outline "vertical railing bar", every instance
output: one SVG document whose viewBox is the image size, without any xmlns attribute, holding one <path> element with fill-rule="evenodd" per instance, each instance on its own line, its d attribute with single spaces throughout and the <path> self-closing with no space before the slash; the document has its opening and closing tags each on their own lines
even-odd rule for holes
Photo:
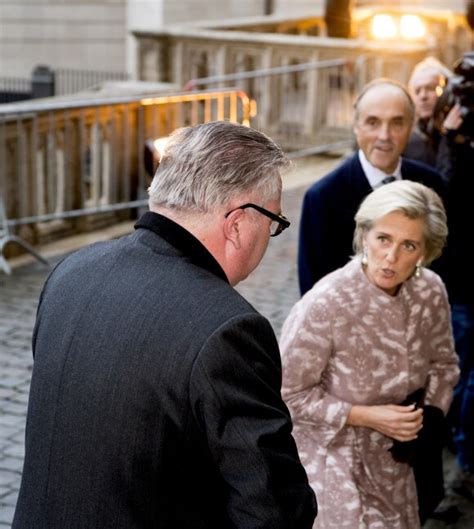
<svg viewBox="0 0 474 529">
<path fill-rule="evenodd" d="M 173 130 L 180 127 L 180 118 L 179 120 L 180 107 L 181 105 L 176 102 L 177 103 L 173 103 L 173 127 L 172 125 Z"/>
<path fill-rule="evenodd" d="M 86 132 L 85 113 L 85 109 L 80 109 L 79 113 L 78 122 L 78 142 L 79 162 L 80 166 L 79 171 L 79 194 L 78 201 L 81 208 L 85 207 L 86 193 L 85 187 L 86 183 L 86 160 L 87 152 L 86 148 L 87 144 Z"/>
<path fill-rule="evenodd" d="M 152 127 L 151 125 L 152 135 L 154 137 L 150 138 L 153 140 L 157 138 L 158 134 L 158 126 L 157 121 L 158 121 L 157 117 L 158 113 L 158 109 L 156 104 L 152 105 L 151 113 Z"/>
<path fill-rule="evenodd" d="M 123 197 L 125 201 L 131 200 L 130 191 L 130 176 L 129 174 L 130 168 L 130 115 L 129 106 L 125 104 L 124 109 L 122 116 L 123 122 L 123 146 L 124 158 L 122 178 L 123 180 Z"/>
<path fill-rule="evenodd" d="M 29 209 L 29 205 L 28 186 L 26 182 L 28 154 L 26 133 L 24 121 L 21 118 L 17 120 L 17 136 L 18 140 L 17 145 L 17 173 L 18 177 L 17 188 L 18 196 L 17 194 L 18 206 L 17 217 L 27 216 L 31 213 Z"/>
<path fill-rule="evenodd" d="M 38 175 L 37 156 L 39 143 L 38 130 L 38 116 L 36 113 L 32 120 L 30 151 L 30 180 L 31 184 L 29 193 L 31 197 L 31 214 L 35 215 L 39 213 L 37 196 L 38 197 L 37 189 L 38 183 Z"/>
<path fill-rule="evenodd" d="M 90 177 L 90 198 L 88 202 L 88 205 L 98 206 L 101 194 L 100 185 L 101 163 L 101 145 L 100 138 L 101 134 L 100 119 L 100 109 L 96 108 L 93 115 L 93 120 L 91 132 L 91 159 L 90 168 L 91 172 Z"/>
<path fill-rule="evenodd" d="M 71 180 L 74 173 L 72 165 L 73 161 L 72 152 L 73 145 L 72 136 L 72 115 L 71 111 L 64 110 L 63 114 L 64 130 L 63 155 L 63 164 L 64 170 L 63 187 L 64 193 L 62 201 L 63 210 L 72 209 L 72 192 L 73 186 Z"/>
<path fill-rule="evenodd" d="M 101 206 L 103 206 L 109 203 L 111 168 L 111 161 L 110 154 L 111 156 L 110 133 L 110 107 L 105 105 L 102 109 L 102 114 L 103 124 L 102 128 L 103 132 L 101 139 L 100 146 L 101 153 L 100 188 L 101 189 L 99 201 Z"/>
<path fill-rule="evenodd" d="M 191 120 L 193 125 L 197 123 L 198 123 L 198 104 L 197 100 L 193 100 L 191 103 Z"/>
<path fill-rule="evenodd" d="M 210 98 L 206 98 L 204 105 L 205 105 L 205 121 L 210 121 L 212 118 L 211 99 Z"/>
<path fill-rule="evenodd" d="M 230 97 L 230 116 L 229 116 L 231 121 L 237 121 L 237 97 L 235 93 L 232 93 Z"/>
<path fill-rule="evenodd" d="M 217 99 L 217 118 L 218 120 L 222 120 L 225 118 L 225 114 L 224 97 L 222 94 L 218 94 Z"/>
<path fill-rule="evenodd" d="M 56 189 L 54 185 L 56 178 L 56 140 L 55 117 L 54 113 L 50 112 L 48 115 L 48 136 L 47 159 L 46 187 L 47 192 L 46 199 L 46 213 L 53 213 L 52 200 L 56 195 Z"/>
<path fill-rule="evenodd" d="M 160 114 L 161 116 L 163 113 L 163 111 L 166 115 L 166 122 L 168 125 L 166 128 L 166 134 L 168 134 L 174 128 L 172 124 L 174 120 L 173 115 L 173 103 L 169 103 L 165 105 L 164 106 L 165 107 Z M 164 105 L 160 105 L 161 109 L 163 106 Z"/>
<path fill-rule="evenodd" d="M 66 131 L 65 124 L 65 111 L 63 110 L 57 113 L 56 127 L 57 139 L 55 153 L 55 165 L 56 169 L 55 176 L 55 183 L 56 189 L 55 198 L 56 200 L 54 210 L 55 213 L 60 213 L 64 212 L 65 182 L 65 174 L 66 170 L 65 165 L 65 135 Z M 59 124 L 62 125 L 60 128 Z"/>
<path fill-rule="evenodd" d="M 3 195 L 5 203 L 7 199 L 6 192 L 7 194 L 6 179 L 6 125 L 4 120 L 0 118 L 0 199 Z"/>
<path fill-rule="evenodd" d="M 180 127 L 184 126 L 184 105 L 182 102 L 181 104 L 177 104 L 177 114 L 176 112 L 177 120 L 177 126 Z"/>
<path fill-rule="evenodd" d="M 143 152 L 144 147 L 145 143 L 144 132 L 144 108 L 141 104 L 138 107 L 137 148 L 138 158 L 138 182 L 139 186 L 138 193 L 138 198 L 143 198 L 144 196 L 146 183 L 145 182 L 145 172 Z"/>
<path fill-rule="evenodd" d="M 111 147 L 110 158 L 110 168 L 111 172 L 110 177 L 110 190 L 109 203 L 115 203 L 118 195 L 117 192 L 118 187 L 116 179 L 117 177 L 117 169 L 118 165 L 117 161 L 118 157 L 117 132 L 117 118 L 119 111 L 118 106 L 112 106 L 110 110 L 111 110 L 111 139 L 110 143 Z"/>
</svg>

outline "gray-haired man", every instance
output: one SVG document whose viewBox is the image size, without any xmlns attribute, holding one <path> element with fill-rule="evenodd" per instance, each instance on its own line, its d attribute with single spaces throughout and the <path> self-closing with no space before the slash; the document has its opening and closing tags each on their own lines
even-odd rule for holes
<svg viewBox="0 0 474 529">
<path fill-rule="evenodd" d="M 288 161 L 271 139 L 252 129 L 225 122 L 214 122 L 178 130 L 170 139 L 150 189 L 150 210 L 139 219 L 134 233 L 119 240 L 93 245 L 65 259 L 51 274 L 42 293 L 33 340 L 35 358 L 28 413 L 25 466 L 13 529 L 198 528 L 311 528 L 317 505 L 291 436 L 291 421 L 280 396 L 281 370 L 278 345 L 269 323 L 232 288 L 259 264 L 270 238 L 290 225 L 280 212 L 281 184 L 280 172 Z"/>
</svg>

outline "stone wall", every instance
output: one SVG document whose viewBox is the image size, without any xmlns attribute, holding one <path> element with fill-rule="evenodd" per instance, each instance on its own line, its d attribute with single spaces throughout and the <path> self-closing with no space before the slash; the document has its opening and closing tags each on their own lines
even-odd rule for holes
<svg viewBox="0 0 474 529">
<path fill-rule="evenodd" d="M 71 0 L 64 2 L 49 0 L 10 0 L 0 5 L 0 76 L 29 77 L 34 67 L 39 64 L 47 64 L 53 67 L 95 70 L 125 71 L 126 0 L 93 1 L 89 0 Z"/>
</svg>

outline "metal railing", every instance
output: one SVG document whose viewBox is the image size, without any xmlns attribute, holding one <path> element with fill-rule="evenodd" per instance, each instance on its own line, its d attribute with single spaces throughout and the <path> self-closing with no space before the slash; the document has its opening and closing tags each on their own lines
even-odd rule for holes
<svg viewBox="0 0 474 529">
<path fill-rule="evenodd" d="M 125 81 L 130 79 L 130 74 L 123 72 L 104 71 L 82 70 L 60 68 L 55 69 L 55 85 L 56 83 L 55 95 L 65 95 L 74 93 L 94 87 L 105 81 Z"/>
<path fill-rule="evenodd" d="M 53 69 L 46 66 L 38 66 L 33 72 L 31 78 L 0 77 L 0 104 L 14 102 L 31 99 L 37 97 L 46 97 L 58 95 L 66 95 L 75 93 L 95 87 L 106 81 L 125 81 L 130 79 L 130 75 L 124 72 L 104 71 L 82 70 L 62 68 Z"/>
<path fill-rule="evenodd" d="M 356 63 L 343 59 L 334 59 L 262 69 L 192 79 L 185 84 L 185 90 L 216 86 L 221 88 L 230 84 L 242 88 L 257 104 L 258 111 L 252 125 L 268 133 L 288 151 L 291 158 L 343 149 L 352 145 L 352 105 L 354 94 L 358 87 L 357 78 L 358 69 L 362 64 L 362 60 Z"/>
<path fill-rule="evenodd" d="M 153 176 L 146 172 L 144 151 L 148 140 L 166 136 L 176 128 L 214 120 L 228 120 L 250 125 L 252 106 L 250 98 L 243 91 L 228 89 L 203 91 L 144 98 L 121 98 L 54 103 L 35 102 L 4 106 L 0 111 L 0 207 L 3 212 L 0 218 L 0 267 L 7 273 L 11 271 L 4 256 L 5 246 L 12 241 L 20 244 L 33 254 L 27 246 L 54 237 L 54 233 L 75 233 L 87 230 L 101 222 L 110 224 L 124 218 L 125 210 L 147 205 L 147 188 Z"/>
<path fill-rule="evenodd" d="M 11 77 L 0 77 L 0 104 L 5 103 L 17 102 L 18 101 L 30 99 L 32 97 L 31 84 L 31 79 Z"/>
</svg>

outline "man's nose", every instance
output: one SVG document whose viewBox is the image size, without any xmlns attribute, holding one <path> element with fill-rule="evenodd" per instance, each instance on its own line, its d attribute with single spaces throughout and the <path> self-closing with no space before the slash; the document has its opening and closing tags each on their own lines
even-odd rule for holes
<svg viewBox="0 0 474 529">
<path fill-rule="evenodd" d="M 428 90 L 426 88 L 422 88 L 419 93 L 421 98 L 425 100 L 428 95 Z"/>
<path fill-rule="evenodd" d="M 382 123 L 379 128 L 378 135 L 379 139 L 383 139 L 384 140 L 389 139 L 390 135 L 390 129 L 389 124 L 383 123 Z"/>
</svg>

